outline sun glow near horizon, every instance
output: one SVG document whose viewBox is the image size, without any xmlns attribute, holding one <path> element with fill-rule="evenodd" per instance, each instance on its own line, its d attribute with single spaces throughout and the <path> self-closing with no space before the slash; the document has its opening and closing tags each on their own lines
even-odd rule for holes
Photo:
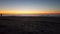
<svg viewBox="0 0 60 34">
<path fill-rule="evenodd" d="M 60 2 L 57 0 L 0 0 L 0 14 L 9 14 L 7 15 L 11 14 L 15 14 L 13 15 L 18 14 L 60 14 L 60 3 L 59 5 Z"/>
<path fill-rule="evenodd" d="M 7 10 L 3 11 L 4 10 L 0 11 L 0 14 L 60 14 L 60 12 L 53 12 L 47 11 L 43 10 L 45 11 L 39 10 L 20 10 L 22 11 L 14 10 Z"/>
</svg>

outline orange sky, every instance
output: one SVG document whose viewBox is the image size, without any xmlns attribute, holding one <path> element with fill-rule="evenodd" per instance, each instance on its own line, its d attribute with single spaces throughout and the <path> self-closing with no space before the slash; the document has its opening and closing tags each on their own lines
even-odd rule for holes
<svg viewBox="0 0 60 34">
<path fill-rule="evenodd" d="M 57 0 L 25 0 L 27 1 L 23 0 L 1 0 L 0 3 L 0 14 L 15 14 L 13 15 L 18 14 L 60 14 L 60 2 Z"/>
<path fill-rule="evenodd" d="M 17 10 L 13 9 L 15 10 L 9 9 L 0 9 L 0 14 L 60 14 L 60 10 L 23 10 L 25 9 L 21 10 Z"/>
<path fill-rule="evenodd" d="M 39 10 L 23 10 L 25 11 L 21 10 L 22 11 L 16 10 L 6 10 L 4 11 L 3 9 L 1 12 L 0 10 L 0 14 L 60 14 L 60 12 L 55 11 L 57 12 L 51 12 L 53 11 L 52 9 L 50 13 L 50 11 L 47 11 L 43 10 L 45 11 Z"/>
</svg>

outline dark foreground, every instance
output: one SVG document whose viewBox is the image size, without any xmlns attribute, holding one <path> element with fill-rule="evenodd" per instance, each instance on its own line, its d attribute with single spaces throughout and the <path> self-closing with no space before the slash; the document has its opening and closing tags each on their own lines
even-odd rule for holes
<svg viewBox="0 0 60 34">
<path fill-rule="evenodd" d="M 22 17 L 10 16 L 5 16 L 1 17 L 0 15 L 0 34 L 56 34 L 60 33 L 60 17 L 24 17 L 20 16 Z"/>
</svg>

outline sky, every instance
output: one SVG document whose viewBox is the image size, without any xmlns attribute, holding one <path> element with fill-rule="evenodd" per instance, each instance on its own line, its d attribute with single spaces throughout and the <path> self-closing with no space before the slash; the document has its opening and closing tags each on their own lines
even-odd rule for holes
<svg viewBox="0 0 60 34">
<path fill-rule="evenodd" d="M 0 0 L 0 13 L 9 14 L 38 14 L 45 13 L 43 14 L 48 13 L 60 13 L 60 0 Z"/>
</svg>

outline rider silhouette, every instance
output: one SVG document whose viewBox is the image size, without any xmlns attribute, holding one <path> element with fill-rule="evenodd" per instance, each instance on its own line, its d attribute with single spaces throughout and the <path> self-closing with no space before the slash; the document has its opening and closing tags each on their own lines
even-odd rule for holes
<svg viewBox="0 0 60 34">
<path fill-rule="evenodd" d="M 0 14 L 1 16 L 3 15 L 1 14 Z"/>
</svg>

